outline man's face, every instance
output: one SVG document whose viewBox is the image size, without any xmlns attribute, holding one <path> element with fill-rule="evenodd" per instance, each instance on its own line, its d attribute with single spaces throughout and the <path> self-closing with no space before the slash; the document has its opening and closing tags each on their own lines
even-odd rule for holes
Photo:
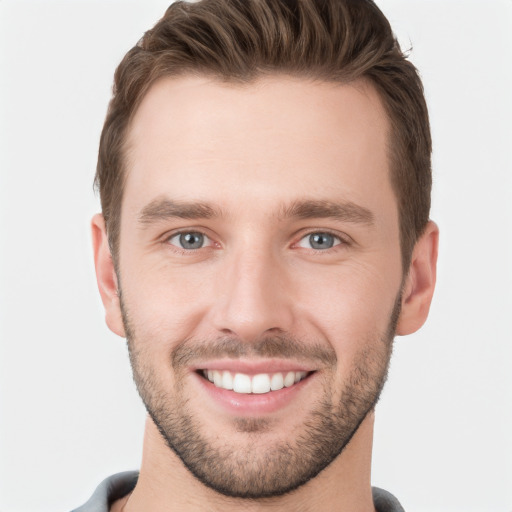
<svg viewBox="0 0 512 512">
<path fill-rule="evenodd" d="M 126 157 L 127 178 L 122 207 L 118 274 L 124 321 L 135 379 L 147 409 L 168 444 L 203 483 L 227 495 L 255 498 L 282 494 L 308 481 L 336 458 L 376 402 L 385 379 L 399 307 L 402 278 L 397 202 L 390 184 L 387 151 L 388 122 L 375 89 L 363 83 L 343 86 L 282 77 L 267 78 L 247 86 L 226 85 L 208 78 L 183 77 L 158 81 L 145 97 L 130 127 Z"/>
</svg>

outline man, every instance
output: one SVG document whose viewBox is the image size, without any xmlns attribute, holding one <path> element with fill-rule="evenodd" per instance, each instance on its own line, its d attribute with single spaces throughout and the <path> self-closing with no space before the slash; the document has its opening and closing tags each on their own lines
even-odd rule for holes
<svg viewBox="0 0 512 512">
<path fill-rule="evenodd" d="M 148 412 L 141 473 L 125 473 L 108 478 L 79 511 L 204 510 L 398 511 L 403 509 L 391 493 L 369 486 L 374 409 L 386 378 L 394 336 L 412 333 L 425 322 L 434 290 L 438 229 L 429 219 L 431 139 L 421 83 L 413 66 L 404 58 L 381 11 L 369 0 L 205 0 L 171 5 L 163 19 L 126 55 L 116 72 L 114 92 L 101 138 L 96 182 L 100 190 L 102 210 L 92 221 L 96 273 L 109 329 L 127 339 L 134 379 Z"/>
</svg>

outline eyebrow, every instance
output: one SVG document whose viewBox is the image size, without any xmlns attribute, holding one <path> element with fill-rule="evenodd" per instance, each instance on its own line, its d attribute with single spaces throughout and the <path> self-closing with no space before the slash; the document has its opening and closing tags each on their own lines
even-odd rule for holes
<svg viewBox="0 0 512 512">
<path fill-rule="evenodd" d="M 160 198 L 152 201 L 142 209 L 138 217 L 139 224 L 145 225 L 160 221 L 164 221 L 172 218 L 189 219 L 208 219 L 221 216 L 221 211 L 207 203 L 197 202 L 188 202 L 176 200 L 172 200 L 165 198 Z"/>
<path fill-rule="evenodd" d="M 279 217 L 286 218 L 306 219 L 325 218 L 331 218 L 345 222 L 372 225 L 374 222 L 374 215 L 369 209 L 351 202 L 337 202 L 322 200 L 304 200 L 300 201 L 295 201 L 290 205 L 283 208 Z"/>
<path fill-rule="evenodd" d="M 291 219 L 311 219 L 330 218 L 345 222 L 372 225 L 374 221 L 374 215 L 369 209 L 351 202 L 338 202 L 323 200 L 297 200 L 288 205 L 283 206 L 277 215 L 280 220 Z M 138 217 L 139 224 L 145 225 L 174 218 L 193 220 L 198 219 L 210 219 L 222 216 L 222 210 L 204 202 L 189 202 L 159 198 L 152 201 L 142 209 Z"/>
</svg>

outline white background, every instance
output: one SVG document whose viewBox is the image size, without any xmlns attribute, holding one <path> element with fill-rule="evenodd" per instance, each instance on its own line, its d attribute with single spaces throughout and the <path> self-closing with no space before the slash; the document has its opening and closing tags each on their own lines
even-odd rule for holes
<svg viewBox="0 0 512 512">
<path fill-rule="evenodd" d="M 109 97 L 113 70 L 124 54 L 163 13 L 168 1 L 52 1 L 0 0 L 0 512 L 69 510 L 85 501 L 102 478 L 117 471 L 139 467 L 144 413 L 132 382 L 124 341 L 107 331 L 95 284 L 88 226 L 91 215 L 99 209 L 92 185 L 99 135 Z M 380 4 L 404 46 L 413 46 L 411 58 L 422 72 L 431 114 L 434 143 L 434 188 L 432 216 L 442 228 L 438 285 L 429 321 L 418 334 L 397 340 L 390 378 L 378 408 L 374 453 L 373 483 L 394 492 L 408 511 L 512 511 L 512 6 L 511 0 L 478 1 L 462 0 L 381 0 Z"/>
</svg>

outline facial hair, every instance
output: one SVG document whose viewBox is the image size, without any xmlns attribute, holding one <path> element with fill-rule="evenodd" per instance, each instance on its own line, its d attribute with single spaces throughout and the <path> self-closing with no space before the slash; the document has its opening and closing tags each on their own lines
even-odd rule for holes
<svg viewBox="0 0 512 512">
<path fill-rule="evenodd" d="M 137 339 L 137 333 L 121 296 L 121 306 L 135 384 L 149 414 L 169 448 L 180 458 L 186 468 L 203 484 L 225 496 L 255 500 L 279 496 L 292 492 L 316 476 L 341 454 L 369 412 L 374 409 L 386 380 L 402 298 L 398 295 L 385 332 L 377 333 L 370 339 L 360 340 L 361 344 L 350 371 L 341 384 L 325 378 L 322 385 L 323 390 L 294 437 L 267 446 L 257 442 L 272 429 L 272 420 L 264 418 L 236 418 L 233 423 L 237 431 L 245 433 L 247 441 L 241 446 L 236 446 L 228 439 L 211 439 L 201 430 L 208 427 L 200 413 L 192 409 L 184 388 L 185 375 L 194 360 L 223 357 L 276 357 L 284 359 L 293 357 L 295 361 L 320 362 L 334 374 L 338 358 L 331 346 L 303 341 L 283 333 L 262 339 L 250 344 L 228 337 L 211 340 L 186 339 L 177 344 L 170 357 L 176 383 L 174 391 L 159 383 L 157 372 L 152 369 L 143 343 Z"/>
</svg>

